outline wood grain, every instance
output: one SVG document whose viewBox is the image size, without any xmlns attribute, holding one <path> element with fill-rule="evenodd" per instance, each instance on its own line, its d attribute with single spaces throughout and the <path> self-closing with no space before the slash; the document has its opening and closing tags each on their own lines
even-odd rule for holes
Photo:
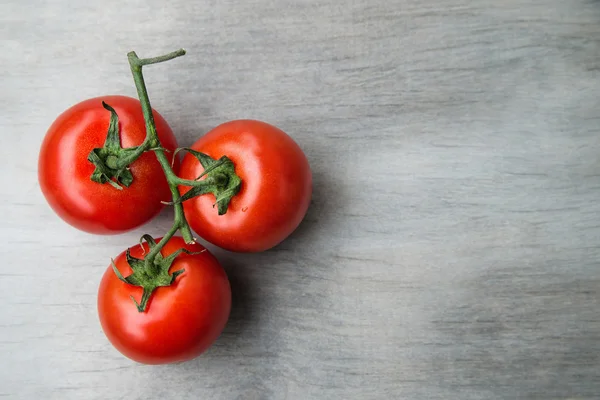
<svg viewBox="0 0 600 400">
<path fill-rule="evenodd" d="M 5 0 L 0 6 L 0 128 L 0 194 L 3 219 L 0 229 L 0 397 L 14 399 L 546 399 L 600 399 L 600 275 L 598 246 L 600 238 L 600 2 L 585 0 L 380 0 L 343 2 L 334 0 L 116 1 L 90 2 Z M 246 116 L 269 121 L 291 134 L 307 153 L 315 175 L 314 199 L 306 220 L 289 240 L 266 254 L 240 255 L 214 250 L 229 272 L 234 290 L 234 308 L 227 330 L 206 355 L 186 364 L 157 367 L 139 366 L 123 358 L 108 344 L 98 324 L 95 307 L 97 284 L 110 259 L 145 232 L 160 235 L 171 224 L 169 211 L 143 229 L 118 237 L 97 237 L 76 232 L 55 217 L 40 194 L 36 179 L 37 153 L 42 137 L 55 116 L 78 100 L 114 92 L 136 96 L 124 54 L 133 49 L 142 57 L 182 47 L 188 49 L 187 57 L 146 70 L 152 104 L 165 116 L 185 146 L 222 121 Z"/>
</svg>

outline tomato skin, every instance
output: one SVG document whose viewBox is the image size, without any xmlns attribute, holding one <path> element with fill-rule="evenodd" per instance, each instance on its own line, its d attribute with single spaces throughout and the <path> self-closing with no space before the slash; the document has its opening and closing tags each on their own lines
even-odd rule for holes
<svg viewBox="0 0 600 400">
<path fill-rule="evenodd" d="M 184 212 L 192 229 L 207 241 L 227 250 L 241 252 L 257 252 L 269 249 L 280 243 L 296 229 L 306 214 L 311 199 L 312 189 L 312 175 L 307 158 L 298 145 L 285 132 L 267 123 L 254 120 L 235 120 L 220 125 L 199 139 L 191 148 L 217 159 L 225 155 L 233 161 L 236 173 L 242 180 L 241 190 L 231 200 L 226 214 L 219 216 L 217 208 L 212 206 L 216 197 L 211 194 L 202 195 L 184 202 Z M 204 169 L 194 156 L 188 153 L 183 159 L 179 175 L 185 179 L 196 179 Z M 190 188 L 182 186 L 179 190 L 184 193 Z"/>
<path fill-rule="evenodd" d="M 215 257 L 207 251 L 194 255 L 180 254 L 171 265 L 170 272 L 185 269 L 184 273 L 178 276 L 171 286 L 157 288 L 153 293 L 144 312 L 140 313 L 129 296 L 133 296 L 139 303 L 142 295 L 142 288 L 130 285 L 119 280 L 109 265 L 100 283 L 98 294 L 98 312 L 102 328 L 111 343 L 125 356 L 135 361 L 146 364 L 161 364 L 179 362 L 193 359 L 202 353 L 215 341 L 222 331 L 229 317 L 231 305 L 231 290 L 227 276 Z M 181 237 L 174 237 L 166 244 L 161 252 L 165 257 L 183 247 L 192 252 L 206 250 L 200 244 L 187 245 Z M 115 264 L 123 276 L 128 276 L 132 271 L 126 261 L 125 251 L 115 259 Z M 148 250 L 148 246 L 145 242 L 143 252 L 140 245 L 133 246 L 130 250 L 132 256 L 141 259 Z"/>
<path fill-rule="evenodd" d="M 106 139 L 111 114 L 102 105 L 103 100 L 115 109 L 119 117 L 121 144 L 123 148 L 140 145 L 146 137 L 145 124 L 140 102 L 135 99 L 123 96 L 104 96 L 79 102 L 61 114 L 50 127 L 41 146 L 38 163 L 38 178 L 42 192 L 54 212 L 72 226 L 88 233 L 101 234 L 116 234 L 131 230 L 147 222 L 159 213 L 163 207 L 162 201 L 170 201 L 171 195 L 166 179 L 156 157 L 151 151 L 145 153 L 130 166 L 134 182 L 128 187 L 118 190 L 108 184 L 100 184 L 90 180 L 95 167 L 87 158 L 92 149 L 102 147 Z M 154 110 L 154 117 L 159 138 L 163 146 L 171 151 L 168 157 L 177 146 L 176 138 L 164 118 Z M 173 168 L 178 169 L 178 161 Z"/>
</svg>

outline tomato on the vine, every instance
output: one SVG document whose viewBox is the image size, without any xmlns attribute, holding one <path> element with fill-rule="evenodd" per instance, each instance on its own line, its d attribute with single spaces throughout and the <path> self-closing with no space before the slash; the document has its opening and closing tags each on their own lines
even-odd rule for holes
<svg viewBox="0 0 600 400">
<path fill-rule="evenodd" d="M 282 130 L 265 122 L 253 120 L 235 120 L 218 126 L 199 139 L 190 149 L 203 153 L 215 160 L 225 156 L 233 162 L 236 174 L 241 180 L 240 191 L 231 198 L 225 214 L 219 215 L 217 208 L 213 206 L 216 197 L 211 193 L 194 197 L 184 202 L 184 211 L 190 225 L 202 238 L 218 246 L 231 251 L 250 252 L 264 251 L 280 243 L 296 229 L 306 214 L 311 199 L 312 189 L 312 174 L 307 158 L 296 142 Z M 194 180 L 205 170 L 195 155 L 188 153 L 183 159 L 180 170 L 180 178 Z M 179 186 L 182 193 L 187 192 L 191 187 Z"/>
<path fill-rule="evenodd" d="M 38 177 L 42 192 L 52 209 L 65 221 L 78 229 L 94 234 L 113 234 L 125 232 L 146 223 L 160 212 L 164 205 L 160 203 L 171 198 L 170 190 L 160 165 L 152 152 L 144 153 L 132 163 L 127 171 L 134 177 L 130 186 L 119 189 L 108 183 L 101 184 L 90 179 L 96 168 L 87 158 L 93 149 L 102 147 L 107 137 L 111 115 L 103 106 L 103 101 L 113 108 L 118 116 L 121 147 L 126 148 L 140 146 L 146 137 L 146 126 L 140 102 L 136 99 L 123 96 L 104 96 L 83 101 L 66 110 L 56 119 L 47 132 L 41 147 L 38 166 Z M 171 152 L 166 155 L 171 158 L 177 142 L 170 127 L 160 114 L 154 110 L 153 114 L 159 139 L 163 147 Z M 178 168 L 178 162 L 173 168 Z"/>
<path fill-rule="evenodd" d="M 101 325 L 110 342 L 124 355 L 138 362 L 148 364 L 162 364 L 189 360 L 203 353 L 218 337 L 224 328 L 229 317 L 231 305 L 231 290 L 227 276 L 215 257 L 200 244 L 186 244 L 181 237 L 172 237 L 161 250 L 161 254 L 166 257 L 183 248 L 193 254 L 182 253 L 176 256 L 169 269 L 169 273 L 177 272 L 170 286 L 158 287 L 150 296 L 143 312 L 139 311 L 133 300 L 139 303 L 144 289 L 124 282 L 118 277 L 111 266 L 106 270 L 100 284 L 98 294 L 98 309 Z M 127 260 L 126 252 L 122 252 L 114 261 L 115 266 L 122 276 L 129 276 L 133 271 Z M 130 256 L 141 259 L 149 252 L 148 242 L 129 248 Z"/>
</svg>

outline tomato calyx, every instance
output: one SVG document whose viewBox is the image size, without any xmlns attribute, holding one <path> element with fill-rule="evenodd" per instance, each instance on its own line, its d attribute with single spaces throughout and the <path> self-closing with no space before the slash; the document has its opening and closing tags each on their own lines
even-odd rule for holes
<svg viewBox="0 0 600 400">
<path fill-rule="evenodd" d="M 113 260 L 110 261 L 114 272 L 119 279 L 125 283 L 143 288 L 143 293 L 139 303 L 131 295 L 131 298 L 140 313 L 145 311 L 149 299 L 155 289 L 159 287 L 163 287 L 172 285 L 177 277 L 185 271 L 184 269 L 179 270 L 169 273 L 169 270 L 175 259 L 182 253 L 193 255 L 205 252 L 191 252 L 184 248 L 181 248 L 165 258 L 159 251 L 152 257 L 147 257 L 143 260 L 131 256 L 129 248 L 126 252 L 126 260 L 133 272 L 125 278 L 117 268 Z M 142 235 L 141 241 L 145 240 L 148 244 L 150 251 L 149 255 L 155 252 L 151 251 L 158 245 L 151 235 Z"/>
<path fill-rule="evenodd" d="M 139 157 L 149 146 L 145 143 L 139 146 L 127 148 L 122 148 L 120 143 L 119 124 L 118 116 L 114 108 L 102 101 L 103 107 L 111 113 L 109 127 L 106 139 L 103 147 L 93 149 L 88 156 L 88 160 L 96 167 L 90 178 L 93 181 L 102 184 L 108 183 L 117 189 L 122 190 L 122 186 L 129 187 L 133 181 L 133 176 L 128 166 Z"/>
<path fill-rule="evenodd" d="M 222 215 L 226 214 L 228 206 L 232 198 L 239 192 L 242 183 L 241 179 L 235 172 L 235 165 L 227 156 L 223 156 L 217 160 L 205 154 L 186 147 L 177 149 L 175 154 L 183 149 L 193 155 L 200 163 L 204 169 L 201 175 L 194 180 L 177 179 L 179 184 L 193 187 L 177 200 L 167 204 L 179 204 L 185 201 L 200 195 L 211 193 L 215 196 L 215 202 L 212 207 L 217 206 L 218 214 Z M 205 180 L 200 179 L 206 176 Z"/>
</svg>

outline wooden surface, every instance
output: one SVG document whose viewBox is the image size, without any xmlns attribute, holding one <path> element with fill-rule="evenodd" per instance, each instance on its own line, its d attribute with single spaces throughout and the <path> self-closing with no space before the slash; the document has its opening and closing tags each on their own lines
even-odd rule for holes
<svg viewBox="0 0 600 400">
<path fill-rule="evenodd" d="M 600 2 L 588 0 L 386 0 L 112 1 L 90 2 L 4 0 L 0 6 L 0 112 L 1 146 L 0 397 L 13 399 L 600 399 Z M 38 147 L 46 130 L 58 113 L 84 98 L 116 93 L 136 96 L 125 55 L 131 49 L 150 57 L 182 46 L 189 51 L 184 58 L 145 70 L 151 98 L 185 145 L 223 121 L 243 117 L 266 120 L 286 130 L 305 149 L 314 172 L 314 197 L 307 219 L 287 242 L 264 254 L 240 255 L 214 250 L 231 276 L 235 306 L 224 334 L 205 356 L 186 364 L 154 367 L 137 365 L 117 354 L 102 334 L 95 310 L 97 283 L 111 258 L 146 232 L 159 236 L 171 225 L 169 211 L 144 228 L 119 237 L 98 237 L 75 231 L 53 215 L 39 191 L 36 172 Z"/>
</svg>

